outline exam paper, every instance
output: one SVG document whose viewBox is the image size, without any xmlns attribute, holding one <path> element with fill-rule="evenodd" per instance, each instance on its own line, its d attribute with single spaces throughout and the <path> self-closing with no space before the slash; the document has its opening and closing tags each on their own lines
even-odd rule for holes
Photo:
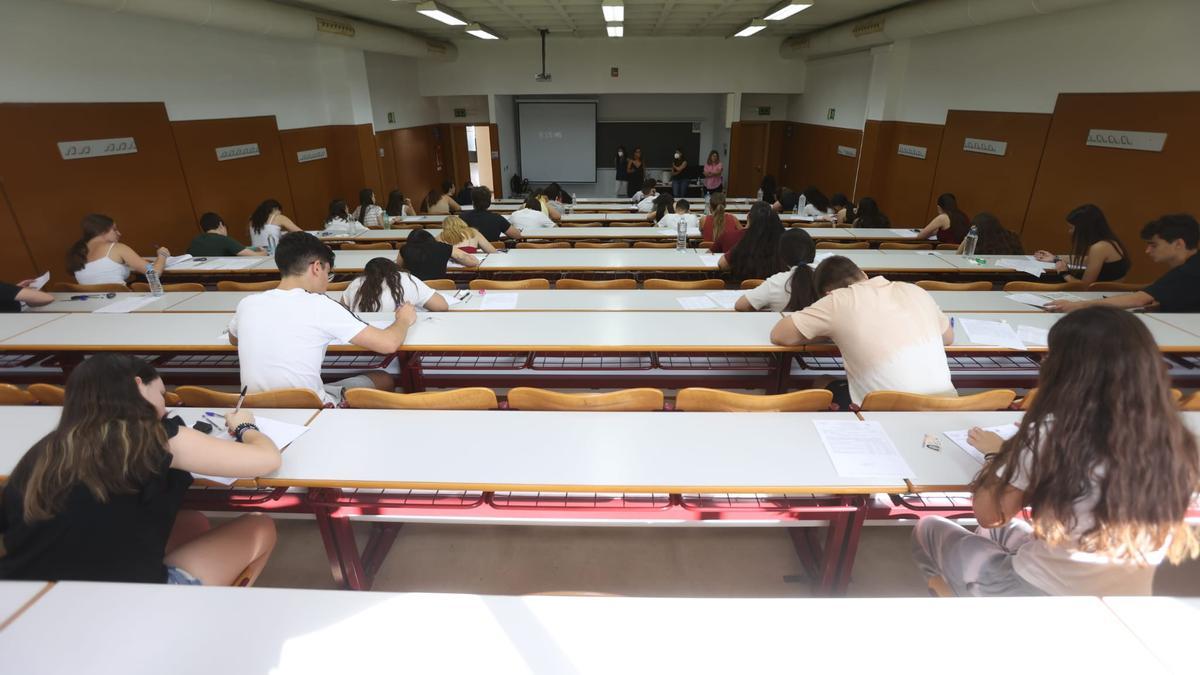
<svg viewBox="0 0 1200 675">
<path fill-rule="evenodd" d="M 193 256 L 189 254 L 184 254 L 177 256 L 169 256 L 166 260 L 166 267 L 170 268 L 176 265 L 192 260 Z"/>
<path fill-rule="evenodd" d="M 448 306 L 452 306 L 463 303 L 463 301 L 454 295 L 459 291 L 443 291 L 438 293 L 446 300 Z"/>
<path fill-rule="evenodd" d="M 704 295 L 699 296 L 688 296 L 678 297 L 677 300 L 684 309 L 691 310 L 704 310 L 717 309 L 718 305 L 711 299 Z"/>
<path fill-rule="evenodd" d="M 1036 294 L 1028 293 L 1016 293 L 1005 295 L 1006 299 L 1019 303 L 1041 308 L 1050 301 L 1050 299 Z"/>
<path fill-rule="evenodd" d="M 913 472 L 877 421 L 856 421 L 814 420 L 813 423 L 838 474 L 843 477 L 893 477 L 901 480 L 912 476 Z"/>
<path fill-rule="evenodd" d="M 50 279 L 50 272 L 46 272 L 33 280 L 28 287 L 37 290 L 41 290 Z"/>
<path fill-rule="evenodd" d="M 1004 322 L 964 318 L 960 316 L 955 319 L 963 328 L 967 335 L 969 341 L 977 345 L 993 345 L 1021 351 L 1025 350 L 1025 345 L 1020 339 L 1010 325 Z"/>
<path fill-rule="evenodd" d="M 121 299 L 93 311 L 93 313 L 129 313 L 153 303 L 160 298 L 151 295 L 138 296 Z"/>
<path fill-rule="evenodd" d="M 490 292 L 482 295 L 480 310 L 512 310 L 517 308 L 519 293 L 494 292 Z"/>
<path fill-rule="evenodd" d="M 716 267 L 722 255 L 722 254 L 700 253 L 698 255 L 703 266 L 707 266 Z"/>
<path fill-rule="evenodd" d="M 903 238 L 915 238 L 918 233 L 910 229 L 896 229 L 894 228 L 889 231 Z"/>
<path fill-rule="evenodd" d="M 942 433 L 961 448 L 970 456 L 978 461 L 982 464 L 985 460 L 983 453 L 969 443 L 968 438 L 969 430 L 956 430 L 952 431 L 946 431 Z M 1019 428 L 1018 423 L 1009 423 L 1002 425 L 982 428 L 983 430 L 995 433 L 1005 440 L 1014 436 L 1017 432 Z"/>
<path fill-rule="evenodd" d="M 308 431 L 307 427 L 275 420 L 267 417 L 255 416 L 255 423 L 261 432 L 270 438 L 281 451 L 289 444 Z M 168 415 L 176 415 L 185 420 L 189 427 L 198 420 L 204 420 L 213 426 L 213 430 L 208 434 L 215 438 L 226 440 L 233 440 L 226 430 L 223 413 L 219 413 L 215 416 L 209 416 L 198 410 L 194 409 L 189 411 L 178 410 L 169 412 Z M 203 479 L 225 485 L 232 485 L 238 478 L 207 475 L 193 472 L 193 478 Z"/>
<path fill-rule="evenodd" d="M 1023 325 L 1019 325 L 1016 332 L 1018 339 L 1026 345 L 1033 346 L 1048 346 L 1048 329 L 1044 329 L 1032 326 Z"/>
<path fill-rule="evenodd" d="M 1035 260 L 1011 258 L 1000 258 L 994 262 L 996 267 L 1002 267 L 1014 269 L 1031 275 L 1035 277 L 1040 278 L 1045 268 L 1042 263 Z"/>
<path fill-rule="evenodd" d="M 726 290 L 722 291 L 714 291 L 704 294 L 719 306 L 725 309 L 733 309 L 738 299 L 743 295 L 742 291 L 734 290 Z"/>
</svg>

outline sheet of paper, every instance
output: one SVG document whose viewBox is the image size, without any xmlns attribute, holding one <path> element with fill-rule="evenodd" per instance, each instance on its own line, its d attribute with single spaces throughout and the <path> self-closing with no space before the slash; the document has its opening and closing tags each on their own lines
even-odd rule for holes
<svg viewBox="0 0 1200 675">
<path fill-rule="evenodd" d="M 699 296 L 686 296 L 678 297 L 677 300 L 684 309 L 691 310 L 709 310 L 718 308 L 718 304 L 706 296 L 703 295 Z"/>
<path fill-rule="evenodd" d="M 138 296 L 121 299 L 93 311 L 93 313 L 127 313 L 135 311 L 152 303 L 160 299 L 152 295 Z"/>
<path fill-rule="evenodd" d="M 716 267 L 723 254 L 699 253 L 701 254 L 697 254 L 700 259 L 702 265 L 708 267 Z"/>
<path fill-rule="evenodd" d="M 184 254 L 177 256 L 169 256 L 166 260 L 166 267 L 171 268 L 179 264 L 192 260 L 193 256 L 189 254 Z"/>
<path fill-rule="evenodd" d="M 463 301 L 454 295 L 459 291 L 441 291 L 437 292 L 446 300 L 448 306 L 452 306 L 463 303 Z"/>
<path fill-rule="evenodd" d="M 270 438 L 281 451 L 309 429 L 305 426 L 288 423 L 261 416 L 255 416 L 255 422 L 261 432 Z M 204 420 L 213 426 L 210 436 L 225 440 L 233 440 L 226 430 L 223 413 L 210 416 L 199 413 Z M 192 472 L 193 478 L 203 479 L 225 485 L 231 485 L 239 479 L 226 477 L 201 474 Z M 186 414 L 180 416 L 187 420 L 201 419 L 200 416 Z M 175 414 L 181 411 L 174 411 L 168 414 Z"/>
<path fill-rule="evenodd" d="M 41 290 L 50 279 L 50 272 L 46 272 L 33 280 L 28 287 L 37 290 Z"/>
<path fill-rule="evenodd" d="M 1025 255 L 1023 258 L 1039 266 L 1044 270 L 1054 270 L 1056 267 L 1056 263 L 1052 262 L 1046 262 L 1038 260 L 1034 255 Z"/>
<path fill-rule="evenodd" d="M 1025 350 L 1025 345 L 1019 338 L 1011 326 L 1004 322 L 964 318 L 960 316 L 955 319 L 961 324 L 970 342 L 979 345 L 998 346 L 1021 351 Z"/>
<path fill-rule="evenodd" d="M 1016 333 L 1018 338 L 1026 345 L 1031 346 L 1048 346 L 1048 329 L 1044 329 L 1032 326 L 1024 325 L 1018 325 Z"/>
<path fill-rule="evenodd" d="M 1075 294 L 1066 292 L 1047 292 L 1042 295 L 1051 300 L 1062 300 L 1075 302 L 1084 301 L 1084 298 Z"/>
<path fill-rule="evenodd" d="M 1023 304 L 1041 308 L 1049 302 L 1050 298 L 1039 295 L 1030 293 L 1013 293 L 1005 296 L 1006 299 Z"/>
<path fill-rule="evenodd" d="M 512 310 L 517 308 L 518 303 L 519 293 L 499 292 L 489 292 L 482 296 L 480 307 L 483 310 Z"/>
<path fill-rule="evenodd" d="M 896 229 L 894 228 L 889 231 L 898 236 L 906 238 L 915 238 L 918 233 L 910 229 Z"/>
<path fill-rule="evenodd" d="M 1035 260 L 1012 258 L 1000 258 L 994 262 L 996 267 L 1011 268 L 1031 275 L 1040 278 L 1044 270 L 1043 264 Z"/>
<path fill-rule="evenodd" d="M 914 474 L 878 421 L 858 421 L 814 420 L 814 424 L 825 448 L 839 475 L 843 477 L 890 477 L 904 480 Z"/>
<path fill-rule="evenodd" d="M 970 456 L 982 464 L 985 460 L 984 454 L 968 442 L 968 430 L 955 430 L 953 431 L 944 431 L 944 435 L 965 451 Z M 1007 424 L 984 428 L 985 431 L 989 431 L 997 434 L 1005 440 L 1010 438 L 1016 434 L 1019 428 L 1016 423 L 1009 423 Z"/>
<path fill-rule="evenodd" d="M 738 290 L 725 290 L 723 291 L 714 291 L 704 294 L 719 306 L 725 309 L 733 309 L 737 301 L 744 293 Z"/>
</svg>

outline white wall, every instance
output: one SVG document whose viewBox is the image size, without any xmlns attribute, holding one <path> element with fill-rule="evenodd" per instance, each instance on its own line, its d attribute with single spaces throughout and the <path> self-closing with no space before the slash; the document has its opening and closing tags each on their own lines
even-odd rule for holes
<svg viewBox="0 0 1200 675">
<path fill-rule="evenodd" d="M 490 115 L 497 125 L 501 166 L 501 177 L 504 194 L 509 194 L 510 179 L 519 169 L 515 114 L 515 108 L 512 96 L 504 95 L 489 96 L 489 103 Z"/>
<path fill-rule="evenodd" d="M 867 95 L 872 66 L 872 57 L 870 51 L 865 51 L 807 62 L 806 89 L 803 94 L 793 96 L 789 110 L 789 119 L 794 122 L 854 129 L 863 129 L 867 107 Z M 828 108 L 835 108 L 835 119 L 827 119 Z"/>
<path fill-rule="evenodd" d="M 394 129 L 414 127 L 438 123 L 439 111 L 436 100 L 420 96 L 418 92 L 417 73 L 417 59 L 373 52 L 366 52 L 364 57 L 375 132 Z M 388 122 L 389 112 L 393 115 L 394 122 Z"/>
<path fill-rule="evenodd" d="M 804 90 L 804 67 L 802 62 L 780 58 L 778 39 L 662 38 L 570 38 L 551 35 L 547 41 L 547 69 L 552 75 L 552 82 L 538 84 L 533 77 L 541 70 L 540 43 L 536 38 L 495 41 L 460 41 L 457 61 L 442 63 L 424 60 L 419 63 L 420 89 L 424 96 L 492 94 L 521 95 L 633 93 L 723 93 L 734 91 L 773 93 L 796 93 Z M 610 67 L 619 67 L 619 78 L 610 77 Z"/>
</svg>

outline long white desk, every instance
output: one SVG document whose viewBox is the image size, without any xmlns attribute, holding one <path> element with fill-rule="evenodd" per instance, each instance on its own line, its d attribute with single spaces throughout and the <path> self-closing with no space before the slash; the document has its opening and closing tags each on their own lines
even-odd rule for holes
<svg viewBox="0 0 1200 675">
<path fill-rule="evenodd" d="M 149 293 L 122 292 L 115 294 L 112 299 L 96 293 L 89 294 L 65 292 L 54 292 L 55 301 L 50 304 L 39 307 L 28 307 L 25 311 L 36 313 L 89 313 L 127 299 L 148 297 Z M 133 311 L 137 313 L 152 313 L 169 311 L 181 303 L 200 294 L 196 292 L 170 292 Z M 87 299 L 77 300 L 70 298 L 87 295 Z"/>
<path fill-rule="evenodd" d="M 955 318 L 955 335 L 954 348 L 958 351 L 963 351 L 978 347 L 987 347 L 989 351 L 998 348 L 993 345 L 981 345 L 970 340 L 959 318 L 1008 322 L 1016 331 L 1021 325 L 1048 330 L 1065 315 L 1060 313 L 1035 312 L 1001 313 L 984 312 L 956 313 L 950 315 Z M 1163 352 L 1194 352 L 1198 343 L 1198 336 L 1143 314 L 1136 315 L 1149 330 Z M 1029 351 L 1046 351 L 1046 346 L 1026 345 Z"/>
<path fill-rule="evenodd" d="M 9 313 L 0 315 L 0 340 L 12 338 L 53 322 L 67 315 L 60 313 Z"/>
<path fill-rule="evenodd" d="M 716 259 L 706 260 L 694 249 L 683 251 L 668 249 L 530 249 L 518 248 L 501 253 L 489 254 L 477 269 L 487 272 L 500 271 L 698 271 L 713 272 L 717 270 Z M 527 235 L 531 238 L 537 236 L 531 230 Z"/>
<path fill-rule="evenodd" d="M 230 346 L 224 334 L 232 315 L 216 313 L 142 313 L 120 314 L 77 314 L 49 314 L 7 315 L 0 319 L 0 327 L 7 328 L 14 318 L 54 318 L 52 320 L 0 341 L 0 350 L 7 351 L 120 351 L 126 348 L 134 348 L 152 351 L 164 350 L 209 351 L 236 351 L 235 347 Z"/>
<path fill-rule="evenodd" d="M 963 490 L 979 471 L 982 463 L 947 437 L 943 432 L 981 427 L 990 427 L 1019 422 L 1024 413 L 1016 411 L 996 411 L 992 412 L 861 412 L 861 418 L 870 421 L 878 421 L 906 460 L 913 473 L 909 478 L 914 491 Z M 940 452 L 924 448 L 925 434 L 936 436 L 940 443 Z"/>
<path fill-rule="evenodd" d="M 1200 336 L 1200 314 L 1160 313 L 1153 313 L 1144 315 L 1152 319 L 1156 322 L 1184 331 L 1192 335 Z"/>
<path fill-rule="evenodd" d="M 1013 293 L 1001 291 L 931 291 L 930 294 L 944 312 L 968 312 L 1033 313 L 1048 314 L 1046 310 L 1030 305 L 1008 299 Z M 1099 299 L 1112 295 L 1112 292 L 1076 292 L 1071 294 L 1087 300 Z"/>
<path fill-rule="evenodd" d="M 774 672 L 795 670 L 799 659 L 807 669 L 831 672 L 883 672 L 917 659 L 922 670 L 949 672 L 971 663 L 974 673 L 1003 673 L 1012 668 L 1004 659 L 980 659 L 979 635 L 989 626 L 1020 626 L 1022 633 L 1035 636 L 1086 636 L 1088 647 L 1037 649 L 1037 667 L 1047 671 L 1101 673 L 1164 673 L 1147 647 L 1097 598 L 991 598 L 799 599 L 539 597 L 374 593 L 255 588 L 184 587 L 66 582 L 57 584 L 0 637 L 7 670 L 25 675 L 110 671 L 138 674 L 209 675 L 216 664 L 236 672 L 293 675 L 335 672 L 576 673 Z M 859 626 L 867 618 L 901 617 L 913 630 L 864 631 Z M 1195 613 L 1184 616 L 1194 626 Z"/>
<path fill-rule="evenodd" d="M 0 636 L 2 636 L 4 628 L 28 605 L 47 589 L 48 583 L 41 581 L 0 581 Z"/>
<path fill-rule="evenodd" d="M 1197 669 L 1197 658 L 1194 641 L 1197 628 L 1200 624 L 1200 598 L 1146 597 L 1104 597 L 1103 602 L 1116 616 L 1169 671 L 1177 674 L 1194 673 Z"/>
</svg>

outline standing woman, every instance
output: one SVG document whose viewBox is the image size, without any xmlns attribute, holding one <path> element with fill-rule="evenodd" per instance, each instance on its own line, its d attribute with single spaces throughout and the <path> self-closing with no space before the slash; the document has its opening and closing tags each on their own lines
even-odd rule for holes
<svg viewBox="0 0 1200 675">
<path fill-rule="evenodd" d="M 938 215 L 916 235 L 917 239 L 928 239 L 935 236 L 940 243 L 961 244 L 969 229 L 969 217 L 958 207 L 956 197 L 951 193 L 943 193 L 936 200 Z"/>
<path fill-rule="evenodd" d="M 627 197 L 632 198 L 636 190 L 640 189 L 645 180 L 645 171 L 641 147 L 635 147 L 631 156 L 626 162 L 627 186 Z"/>
<path fill-rule="evenodd" d="M 432 215 L 443 215 L 456 214 L 461 211 L 461 207 L 450 195 L 455 187 L 452 181 L 446 180 L 441 184 L 440 189 L 436 188 L 429 192 L 422 205 L 422 210 L 426 213 Z"/>
<path fill-rule="evenodd" d="M 710 194 L 723 191 L 723 166 L 721 162 L 719 153 L 715 150 L 711 150 L 703 169 L 704 179 L 704 190 L 706 194 Z"/>
<path fill-rule="evenodd" d="M 729 273 L 738 282 L 748 279 L 764 279 L 787 269 L 779 257 L 779 245 L 784 229 L 779 215 L 773 211 L 770 205 L 764 202 L 756 202 L 750 209 L 747 219 L 747 226 L 741 241 L 718 260 L 718 268 Z"/>
<path fill-rule="evenodd" d="M 272 252 L 284 232 L 297 232 L 301 229 L 286 216 L 282 214 L 280 202 L 274 199 L 267 199 L 262 202 L 251 215 L 249 222 L 251 246 Z"/>
<path fill-rule="evenodd" d="M 486 238 L 477 230 L 469 226 L 461 217 L 452 215 L 445 218 L 441 225 L 441 231 L 437 239 L 444 243 L 449 244 L 459 251 L 470 254 L 474 254 L 480 251 L 487 253 L 493 253 L 497 251 Z"/>
<path fill-rule="evenodd" d="M 974 533 L 943 517 L 919 519 L 913 533 L 913 555 L 925 576 L 942 576 L 957 595 L 1150 595 L 1156 566 L 1165 558 L 1174 563 L 1197 556 L 1200 546 L 1184 519 L 1200 479 L 1200 461 L 1195 438 L 1183 422 L 1170 392 L 1170 377 L 1151 332 L 1135 315 L 1113 307 L 1092 306 L 1069 313 L 1049 330 L 1048 353 L 1042 362 L 1037 394 L 1014 436 L 1007 440 L 978 428 L 970 429 L 968 440 L 986 459 L 971 485 L 978 528 Z M 1026 507 L 1031 511 L 1028 522 L 1021 516 Z"/>
<path fill-rule="evenodd" d="M 616 148 L 615 167 L 616 191 L 616 197 L 630 197 L 628 189 L 629 186 L 625 147 L 621 145 Z"/>
<path fill-rule="evenodd" d="M 684 199 L 687 195 L 688 180 L 685 174 L 689 165 L 688 161 L 684 157 L 683 148 L 677 147 L 674 152 L 671 170 L 671 177 L 672 191 L 675 197 Z"/>
<path fill-rule="evenodd" d="M 399 189 L 390 191 L 388 198 L 386 209 L 387 215 L 392 222 L 408 217 L 417 215 L 415 210 L 410 200 L 404 196 Z"/>
<path fill-rule="evenodd" d="M 369 188 L 363 188 L 359 194 L 359 205 L 352 215 L 352 219 L 357 221 L 369 229 L 390 229 L 390 220 L 384 210 L 376 204 L 374 191 Z"/>
<path fill-rule="evenodd" d="M 152 267 L 129 246 L 119 243 L 121 234 L 112 218 L 101 214 L 88 214 L 81 222 L 82 236 L 69 250 L 67 256 L 67 270 L 74 273 L 77 283 L 86 285 L 107 284 L 125 284 L 131 272 L 145 273 L 147 269 L 152 269 L 161 278 L 167 259 L 170 255 L 168 250 L 160 247 Z"/>
<path fill-rule="evenodd" d="M 234 440 L 223 440 L 187 427 L 179 418 L 166 418 L 163 381 L 146 362 L 125 354 L 100 353 L 83 361 L 68 377 L 64 404 L 58 426 L 28 450 L 14 469 L 1 498 L 0 525 L 7 553 L 0 558 L 0 579 L 67 580 L 199 585 L 251 584 L 264 567 L 276 540 L 273 520 L 261 515 L 246 515 L 211 529 L 199 512 L 179 512 L 195 473 L 251 479 L 276 471 L 280 464 L 279 449 L 255 425 L 253 415 L 245 410 L 225 415 L 224 424 Z"/>
<path fill-rule="evenodd" d="M 1067 282 L 1081 281 L 1086 284 L 1120 280 L 1128 273 L 1131 263 L 1120 240 L 1112 230 L 1102 210 L 1094 204 L 1086 204 L 1072 210 L 1066 218 L 1072 242 L 1072 253 L 1064 260 L 1044 250 L 1037 251 L 1035 255 L 1039 261 L 1056 263 L 1056 268 Z"/>
</svg>

